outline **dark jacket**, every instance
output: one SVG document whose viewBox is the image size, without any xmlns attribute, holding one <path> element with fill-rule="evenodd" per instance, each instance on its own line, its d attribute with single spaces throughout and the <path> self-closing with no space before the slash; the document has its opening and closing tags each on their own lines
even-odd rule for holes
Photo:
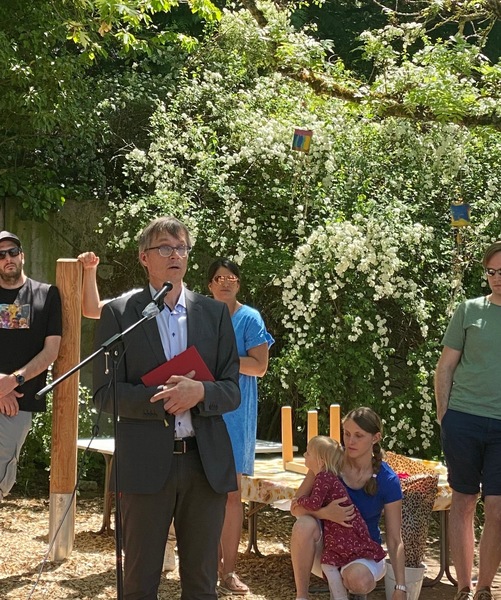
<svg viewBox="0 0 501 600">
<path fill-rule="evenodd" d="M 152 319 L 133 329 L 117 347 L 119 354 L 117 369 L 118 412 L 119 416 L 116 445 L 118 456 L 120 489 L 127 493 L 156 493 L 162 488 L 168 476 L 173 454 L 174 432 L 174 417 L 165 413 L 162 402 L 151 403 L 150 398 L 159 390 L 155 387 L 145 387 L 140 377 L 166 360 L 156 320 Z M 222 414 L 237 408 L 240 404 L 239 377 L 239 361 L 231 319 L 226 305 L 186 289 L 188 346 L 195 345 L 214 377 L 214 382 L 204 381 L 205 395 L 204 401 L 191 409 L 192 419 L 202 463 L 209 483 L 216 492 L 221 493 L 237 490 L 233 452 Z M 147 289 L 121 297 L 108 303 L 103 309 L 96 336 L 96 348 L 117 333 L 123 331 L 141 318 L 142 311 L 151 300 L 151 292 Z M 105 358 L 102 354 L 94 363 L 94 403 L 106 412 L 113 413 L 113 398 L 111 380 L 111 356 L 108 362 L 110 372 L 105 374 Z M 169 426 L 164 425 L 166 417 Z"/>
</svg>

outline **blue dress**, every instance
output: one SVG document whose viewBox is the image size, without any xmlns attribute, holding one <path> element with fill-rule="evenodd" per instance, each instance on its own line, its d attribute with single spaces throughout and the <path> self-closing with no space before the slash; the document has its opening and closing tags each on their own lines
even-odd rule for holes
<svg viewBox="0 0 501 600">
<path fill-rule="evenodd" d="M 237 473 L 252 475 L 254 471 L 255 449 L 256 442 L 258 401 L 257 384 L 257 377 L 240 374 L 239 381 L 241 396 L 241 404 L 236 410 L 223 415 L 231 439 Z M 259 312 L 255 309 L 243 304 L 231 317 L 236 338 L 238 353 L 240 357 L 247 356 L 249 349 L 267 343 L 269 348 L 275 340 L 267 331 L 263 320 Z"/>
</svg>

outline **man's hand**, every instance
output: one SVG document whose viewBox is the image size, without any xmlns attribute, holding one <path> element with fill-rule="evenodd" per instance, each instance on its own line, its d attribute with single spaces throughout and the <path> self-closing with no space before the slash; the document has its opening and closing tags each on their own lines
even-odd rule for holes
<svg viewBox="0 0 501 600">
<path fill-rule="evenodd" d="M 10 375 L 1 373 L 0 376 L 0 399 L 7 395 L 11 393 L 18 385 L 14 377 Z"/>
<path fill-rule="evenodd" d="M 178 415 L 195 406 L 204 399 L 204 388 L 202 382 L 192 380 L 196 371 L 191 371 L 185 376 L 171 376 L 162 389 L 149 400 L 153 403 L 162 400 L 166 412 L 170 414 Z"/>
<path fill-rule="evenodd" d="M 23 394 L 14 390 L 0 399 L 0 413 L 11 417 L 16 416 L 19 412 L 19 405 L 17 399 L 23 396 Z"/>
</svg>

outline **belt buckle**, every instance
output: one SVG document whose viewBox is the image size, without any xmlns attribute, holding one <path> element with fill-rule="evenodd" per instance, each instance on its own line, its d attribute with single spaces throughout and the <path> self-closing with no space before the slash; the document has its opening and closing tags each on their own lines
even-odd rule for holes
<svg viewBox="0 0 501 600">
<path fill-rule="evenodd" d="M 178 455 L 185 454 L 187 451 L 187 444 L 186 440 L 182 439 L 175 439 L 174 442 L 175 446 L 174 446 L 176 449 L 176 445 L 181 442 L 182 442 L 182 449 L 181 451 L 177 451 L 175 448 L 173 453 L 174 455 Z"/>
</svg>

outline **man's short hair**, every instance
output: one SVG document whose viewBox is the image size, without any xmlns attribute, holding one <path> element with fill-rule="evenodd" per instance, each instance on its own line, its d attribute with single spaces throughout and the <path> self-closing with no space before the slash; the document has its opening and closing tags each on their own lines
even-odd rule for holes
<svg viewBox="0 0 501 600">
<path fill-rule="evenodd" d="M 501 240 L 498 240 L 493 243 L 486 249 L 482 260 L 482 264 L 484 268 L 486 268 L 488 263 L 490 260 L 496 253 L 501 252 Z"/>
<path fill-rule="evenodd" d="M 191 240 L 189 232 L 186 226 L 176 218 L 171 216 L 160 217 L 150 222 L 143 230 L 139 238 L 139 254 L 150 247 L 153 239 L 162 234 L 166 233 L 178 239 L 184 236 L 186 240 L 186 244 L 191 247 Z"/>
</svg>

